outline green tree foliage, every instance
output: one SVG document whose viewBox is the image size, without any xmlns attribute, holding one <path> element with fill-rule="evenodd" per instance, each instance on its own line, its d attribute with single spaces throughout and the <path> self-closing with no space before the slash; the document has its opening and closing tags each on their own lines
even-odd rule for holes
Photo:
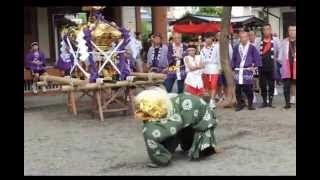
<svg viewBox="0 0 320 180">
<path fill-rule="evenodd" d="M 151 23 L 146 21 L 142 21 L 142 33 L 141 31 L 142 35 L 142 41 L 144 42 L 148 40 L 148 36 L 152 31 L 152 25 Z"/>
<path fill-rule="evenodd" d="M 216 16 L 221 16 L 223 11 L 223 8 L 221 7 L 199 7 L 198 11 L 194 14 L 201 15 Z"/>
</svg>

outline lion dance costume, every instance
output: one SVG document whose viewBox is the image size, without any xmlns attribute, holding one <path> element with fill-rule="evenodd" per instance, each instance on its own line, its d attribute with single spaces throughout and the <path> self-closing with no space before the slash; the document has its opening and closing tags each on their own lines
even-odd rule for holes
<svg viewBox="0 0 320 180">
<path fill-rule="evenodd" d="M 191 160 L 197 160 L 203 157 L 214 154 L 216 151 L 216 141 L 214 132 L 217 125 L 216 116 L 209 106 L 202 98 L 184 93 L 178 95 L 176 94 L 167 94 L 167 92 L 159 88 L 154 88 L 156 89 L 145 90 L 141 92 L 136 96 L 135 101 L 136 110 L 135 113 L 136 118 L 143 121 L 143 132 L 148 154 L 153 164 L 157 166 L 165 166 L 169 164 L 172 158 L 172 154 L 178 146 L 180 144 L 181 149 L 186 152 L 189 151 L 189 156 Z"/>
</svg>

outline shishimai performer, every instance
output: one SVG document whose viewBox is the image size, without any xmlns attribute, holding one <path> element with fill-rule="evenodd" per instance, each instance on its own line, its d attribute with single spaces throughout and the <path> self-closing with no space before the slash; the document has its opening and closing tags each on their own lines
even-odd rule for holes
<svg viewBox="0 0 320 180">
<path fill-rule="evenodd" d="M 215 114 L 204 100 L 196 96 L 193 96 L 185 93 L 177 94 L 170 94 L 159 88 L 158 88 L 141 91 L 135 98 L 135 104 L 136 108 L 135 115 L 136 118 L 143 121 L 143 134 L 148 154 L 152 163 L 148 164 L 149 167 L 167 166 L 172 159 L 172 155 L 179 144 L 183 151 L 187 152 L 191 160 L 197 160 L 203 157 L 211 155 L 217 152 L 216 147 L 215 129 L 217 125 L 217 122 Z"/>
</svg>

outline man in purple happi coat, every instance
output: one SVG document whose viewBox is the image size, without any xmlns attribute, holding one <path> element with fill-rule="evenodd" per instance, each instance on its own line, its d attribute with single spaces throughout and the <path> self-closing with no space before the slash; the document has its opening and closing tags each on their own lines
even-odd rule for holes
<svg viewBox="0 0 320 180">
<path fill-rule="evenodd" d="M 131 50 L 127 49 L 126 49 L 124 53 L 119 54 L 119 62 L 117 66 L 120 72 L 121 72 L 120 76 L 120 80 L 126 80 L 127 76 L 129 76 L 132 71 L 133 73 L 134 69 L 134 59 L 133 59 Z"/>
<path fill-rule="evenodd" d="M 29 53 L 27 54 L 25 59 L 27 68 L 31 70 L 33 77 L 33 83 L 32 88 L 34 93 L 37 93 L 37 89 L 36 82 L 39 81 L 39 76 L 46 73 L 45 62 L 45 55 L 41 50 L 40 52 L 38 44 L 37 42 L 33 42 L 32 44 L 31 42 L 31 49 Z M 41 90 L 45 91 L 47 91 L 46 90 L 45 86 L 41 86 L 44 88 Z"/>
<path fill-rule="evenodd" d="M 244 92 L 248 99 L 248 109 L 253 110 L 255 109 L 252 104 L 253 100 L 253 79 L 254 73 L 256 68 L 262 66 L 261 62 L 261 58 L 259 53 L 257 49 L 249 41 L 249 35 L 247 30 L 243 30 L 239 32 L 240 39 L 240 43 L 234 47 L 231 64 L 232 70 L 234 71 L 234 75 L 236 86 L 236 96 L 237 102 L 236 111 L 242 110 L 245 106 L 244 100 L 242 98 L 242 92 Z"/>
</svg>

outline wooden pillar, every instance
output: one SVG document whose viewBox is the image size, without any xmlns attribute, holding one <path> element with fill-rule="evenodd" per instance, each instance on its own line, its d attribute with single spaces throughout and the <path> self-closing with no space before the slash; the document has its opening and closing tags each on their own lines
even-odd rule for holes
<svg viewBox="0 0 320 180">
<path fill-rule="evenodd" d="M 30 46 L 31 43 L 35 41 L 38 41 L 38 37 L 37 18 L 37 11 L 35 7 L 24 7 L 24 54 L 28 53 L 31 47 Z"/>
<path fill-rule="evenodd" d="M 120 6 L 118 7 L 114 7 L 114 18 L 116 22 L 115 23 L 119 26 L 121 27 L 123 25 L 122 22 L 122 7 Z"/>
<path fill-rule="evenodd" d="M 168 39 L 167 38 L 167 23 L 168 25 L 167 18 L 167 7 L 165 6 L 156 6 L 152 7 L 152 32 L 156 32 L 161 33 L 163 38 L 162 37 L 163 43 L 167 43 Z"/>
<path fill-rule="evenodd" d="M 141 19 L 140 6 L 136 6 L 135 8 L 135 12 L 136 26 L 136 32 L 141 32 L 141 27 L 142 27 L 141 23 Z"/>
</svg>

